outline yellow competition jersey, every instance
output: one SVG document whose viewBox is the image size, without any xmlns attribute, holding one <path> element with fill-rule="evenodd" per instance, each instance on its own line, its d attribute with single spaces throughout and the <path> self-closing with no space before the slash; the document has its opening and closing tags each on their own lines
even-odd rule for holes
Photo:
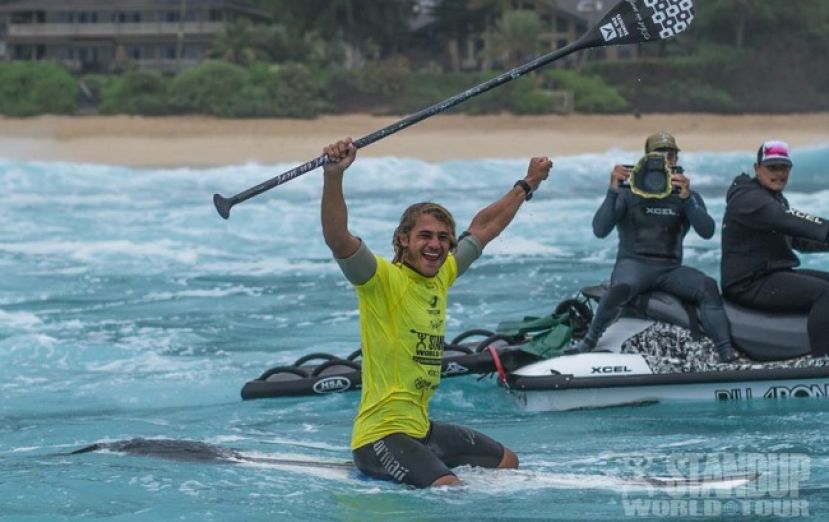
<svg viewBox="0 0 829 522">
<path fill-rule="evenodd" d="M 359 304 L 362 347 L 362 382 L 361 403 L 354 425 L 351 448 L 357 448 L 393 433 L 404 433 L 417 438 L 424 437 L 429 429 L 428 404 L 440 381 L 448 290 L 457 278 L 457 265 L 454 255 L 450 254 L 436 276 L 428 279 L 403 264 L 394 264 L 376 255 L 377 273 L 366 283 L 355 287 Z"/>
</svg>

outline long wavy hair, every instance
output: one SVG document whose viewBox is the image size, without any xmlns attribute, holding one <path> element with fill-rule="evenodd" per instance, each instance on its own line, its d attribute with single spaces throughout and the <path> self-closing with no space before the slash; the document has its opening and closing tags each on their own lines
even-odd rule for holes
<svg viewBox="0 0 829 522">
<path fill-rule="evenodd" d="M 424 214 L 430 215 L 442 223 L 448 226 L 450 230 L 450 251 L 454 251 L 457 245 L 456 231 L 456 227 L 454 219 L 451 213 L 445 208 L 438 204 L 430 202 L 421 202 L 410 206 L 405 210 L 401 217 L 400 222 L 394 233 L 392 241 L 395 253 L 394 262 L 397 263 L 402 261 L 405 248 L 401 244 L 399 239 L 401 235 L 408 235 L 416 224 L 419 217 Z"/>
</svg>

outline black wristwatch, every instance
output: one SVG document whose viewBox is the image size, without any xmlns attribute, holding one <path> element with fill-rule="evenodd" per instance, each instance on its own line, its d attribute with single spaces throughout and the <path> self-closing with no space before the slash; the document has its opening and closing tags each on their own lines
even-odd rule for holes
<svg viewBox="0 0 829 522">
<path fill-rule="evenodd" d="M 514 187 L 520 187 L 524 190 L 526 194 L 525 201 L 529 201 L 533 196 L 533 190 L 529 184 L 529 183 L 522 179 L 517 181 L 514 185 Z"/>
</svg>

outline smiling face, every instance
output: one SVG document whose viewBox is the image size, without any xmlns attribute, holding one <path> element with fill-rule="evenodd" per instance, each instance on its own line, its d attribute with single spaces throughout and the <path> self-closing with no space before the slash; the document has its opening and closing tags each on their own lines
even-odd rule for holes
<svg viewBox="0 0 829 522">
<path fill-rule="evenodd" d="M 432 214 L 423 213 L 418 216 L 416 223 L 408 233 L 400 232 L 398 236 L 398 241 L 402 251 L 401 261 L 422 275 L 428 277 L 432 277 L 436 275 L 446 260 L 452 246 L 453 233 L 450 226 L 438 219 Z"/>
<path fill-rule="evenodd" d="M 774 192 L 782 192 L 787 184 L 791 170 L 791 165 L 783 165 L 781 164 L 765 166 L 760 164 L 754 164 L 756 178 L 762 187 Z"/>
</svg>

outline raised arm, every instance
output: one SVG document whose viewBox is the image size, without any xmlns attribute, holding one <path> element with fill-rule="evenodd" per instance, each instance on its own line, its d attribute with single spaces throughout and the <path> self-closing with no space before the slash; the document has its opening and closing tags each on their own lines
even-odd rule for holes
<svg viewBox="0 0 829 522">
<path fill-rule="evenodd" d="M 624 215 L 626 210 L 625 199 L 619 195 L 619 185 L 630 177 L 630 168 L 624 165 L 617 164 L 611 173 L 609 186 L 605 199 L 595 213 L 592 224 L 594 235 L 599 238 L 604 238 L 611 232 Z"/>
<path fill-rule="evenodd" d="M 360 240 L 349 232 L 347 209 L 343 193 L 343 178 L 345 170 L 355 161 L 357 148 L 353 146 L 351 137 L 323 148 L 323 153 L 328 155 L 330 162 L 324 166 L 324 180 L 321 207 L 321 217 L 323 233 L 326 242 L 335 257 L 339 259 L 344 259 L 349 257 L 357 251 L 361 244 Z"/>
<path fill-rule="evenodd" d="M 497 201 L 478 212 L 468 228 L 468 232 L 476 237 L 481 244 L 482 248 L 501 233 L 513 219 L 518 209 L 527 198 L 528 194 L 519 182 L 505 195 Z M 533 193 L 538 188 L 543 180 L 547 179 L 549 172 L 554 163 L 547 157 L 536 157 L 531 159 L 526 176 L 522 181 L 528 185 Z"/>
</svg>

